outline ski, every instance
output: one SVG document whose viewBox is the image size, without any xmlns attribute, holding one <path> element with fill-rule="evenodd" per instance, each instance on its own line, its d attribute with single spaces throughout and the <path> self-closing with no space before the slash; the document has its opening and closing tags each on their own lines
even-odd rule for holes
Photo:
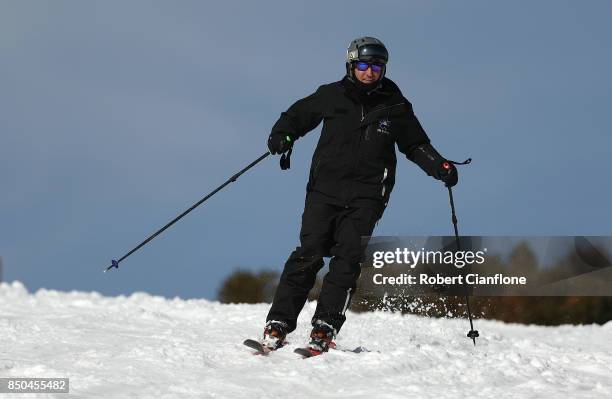
<svg viewBox="0 0 612 399">
<path fill-rule="evenodd" d="M 324 353 L 307 347 L 302 348 L 296 348 L 293 352 L 300 355 L 304 358 L 308 358 L 311 357 L 318 356 Z M 340 348 L 334 345 L 335 346 L 330 346 L 330 350 L 335 351 L 354 353 L 357 354 L 362 353 L 373 352 L 366 348 L 361 346 L 351 349 Z M 375 351 L 379 354 L 381 352 Z"/>
<path fill-rule="evenodd" d="M 269 348 L 258 341 L 253 339 L 247 339 L 242 343 L 246 346 L 254 350 L 255 350 L 254 355 L 262 355 L 266 356 L 275 350 Z M 334 343 L 332 342 L 329 347 L 330 350 L 344 352 L 354 353 L 358 354 L 360 353 L 373 352 L 364 347 L 360 346 L 353 349 L 347 349 L 339 347 Z M 324 353 L 307 347 L 297 348 L 293 352 L 300 355 L 304 358 L 307 358 L 320 355 Z M 285 346 L 286 344 L 289 342 L 285 342 Z"/>
<path fill-rule="evenodd" d="M 289 342 L 285 341 L 282 345 L 275 349 L 272 349 L 264 345 L 260 342 L 256 340 L 252 339 L 247 339 L 242 343 L 246 346 L 257 351 L 253 354 L 258 355 L 268 355 L 269 353 L 281 348 L 289 343 Z"/>
<path fill-rule="evenodd" d="M 367 349 L 367 348 L 360 346 L 353 349 L 333 348 L 336 350 L 342 351 L 344 352 L 359 353 L 374 352 L 372 351 Z M 375 351 L 375 352 L 380 353 L 379 351 Z"/>
<path fill-rule="evenodd" d="M 251 339 L 247 339 L 242 343 L 246 346 L 256 351 L 254 354 L 257 355 L 268 355 L 273 350 L 263 345 L 258 341 Z"/>
<path fill-rule="evenodd" d="M 300 355 L 304 358 L 308 358 L 320 355 L 323 353 L 309 348 L 296 348 L 293 352 L 299 355 Z"/>
</svg>

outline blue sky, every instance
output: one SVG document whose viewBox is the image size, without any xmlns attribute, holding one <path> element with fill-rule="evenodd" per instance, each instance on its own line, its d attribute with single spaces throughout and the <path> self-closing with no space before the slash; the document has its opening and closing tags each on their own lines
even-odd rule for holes
<svg viewBox="0 0 612 399">
<path fill-rule="evenodd" d="M 60 0 L 52 2 L 3 1 L 0 6 L 0 255 L 5 263 L 4 280 L 22 280 L 29 289 L 94 290 L 110 295 L 144 291 L 167 296 L 215 298 L 221 280 L 237 268 L 280 268 L 297 242 L 310 157 L 318 139 L 318 128 L 296 144 L 290 171 L 281 172 L 276 159 L 266 160 L 123 263 L 120 270 L 102 274 L 103 268 L 264 152 L 266 138 L 275 120 L 291 103 L 344 74 L 344 50 L 352 38 L 366 34 L 380 38 L 390 50 L 388 76 L 399 84 L 439 152 L 451 159 L 473 158 L 473 164 L 462 169 L 455 193 L 460 233 L 475 235 L 611 235 L 609 161 L 611 153 L 612 58 L 609 50 L 611 3 L 605 1 L 469 2 L 433 1 L 270 2 L 124 1 L 85 2 Z M 374 233 L 380 235 L 452 234 L 446 190 L 410 162 L 399 156 L 397 184 L 387 210 Z"/>
</svg>

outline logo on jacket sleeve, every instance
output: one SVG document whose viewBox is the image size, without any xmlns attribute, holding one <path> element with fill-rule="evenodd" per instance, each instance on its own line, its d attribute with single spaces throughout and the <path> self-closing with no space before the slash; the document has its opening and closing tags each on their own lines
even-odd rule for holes
<svg viewBox="0 0 612 399">
<path fill-rule="evenodd" d="M 391 122 L 388 120 L 390 119 L 381 119 L 378 124 L 377 132 L 381 134 L 390 134 L 390 128 Z"/>
</svg>

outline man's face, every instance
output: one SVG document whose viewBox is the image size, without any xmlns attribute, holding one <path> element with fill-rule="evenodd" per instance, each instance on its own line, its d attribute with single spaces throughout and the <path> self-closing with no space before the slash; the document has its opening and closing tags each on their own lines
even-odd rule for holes
<svg viewBox="0 0 612 399">
<path fill-rule="evenodd" d="M 378 64 L 372 69 L 372 65 L 364 63 L 360 63 L 361 65 L 354 64 L 354 74 L 360 82 L 366 84 L 370 84 L 374 83 L 379 80 L 382 74 L 382 68 L 377 68 Z M 366 65 L 367 65 L 367 69 L 361 70 Z M 378 69 L 378 71 L 374 71 L 374 69 Z"/>
</svg>

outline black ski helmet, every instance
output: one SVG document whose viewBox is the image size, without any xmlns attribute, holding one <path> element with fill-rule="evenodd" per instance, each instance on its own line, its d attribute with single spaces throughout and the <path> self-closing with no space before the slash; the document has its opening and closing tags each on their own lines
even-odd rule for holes
<svg viewBox="0 0 612 399">
<path fill-rule="evenodd" d="M 386 65 L 388 61 L 388 52 L 384 44 L 380 40 L 373 37 L 364 36 L 351 41 L 347 49 L 346 56 L 346 62 L 347 74 L 351 80 L 353 77 L 353 63 L 360 61 L 375 63 L 379 63 L 383 65 L 383 69 L 380 80 L 382 79 L 386 71 Z"/>
</svg>

